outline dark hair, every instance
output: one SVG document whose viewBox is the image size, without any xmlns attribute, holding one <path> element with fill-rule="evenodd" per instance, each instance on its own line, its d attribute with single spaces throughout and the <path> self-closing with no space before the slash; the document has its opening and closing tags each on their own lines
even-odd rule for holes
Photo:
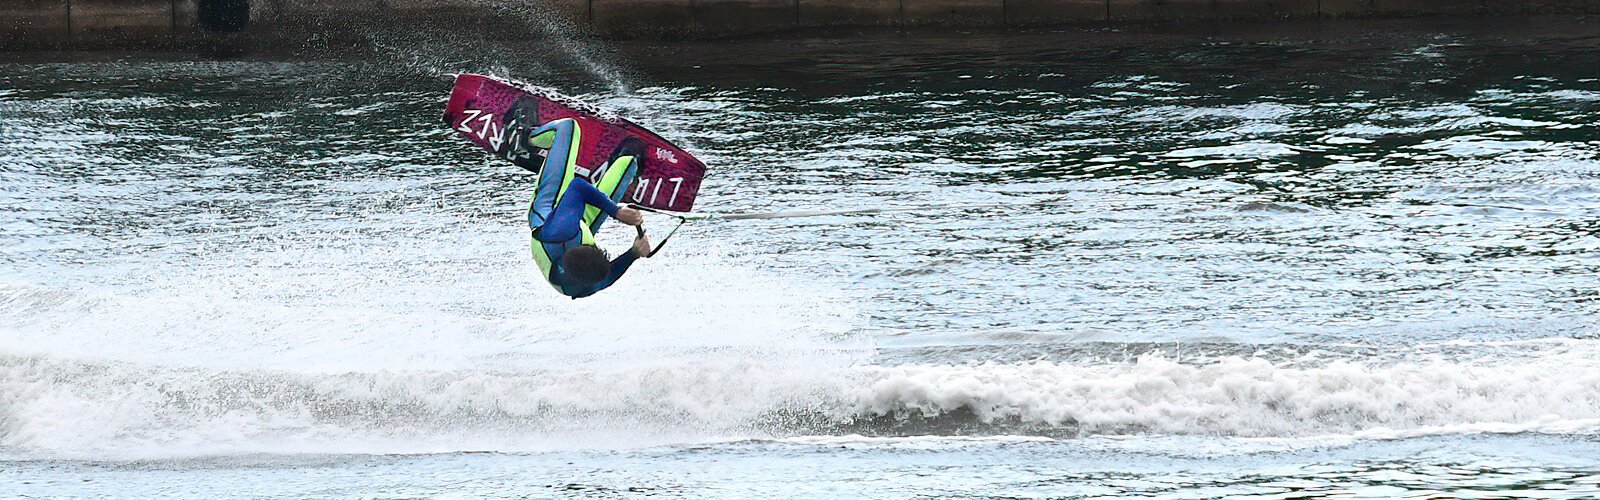
<svg viewBox="0 0 1600 500">
<path fill-rule="evenodd" d="M 575 280 L 579 286 L 587 287 L 596 283 L 606 277 L 609 272 L 609 264 L 607 255 L 598 246 L 585 244 L 567 251 L 561 259 L 561 264 L 566 274 Z"/>
</svg>

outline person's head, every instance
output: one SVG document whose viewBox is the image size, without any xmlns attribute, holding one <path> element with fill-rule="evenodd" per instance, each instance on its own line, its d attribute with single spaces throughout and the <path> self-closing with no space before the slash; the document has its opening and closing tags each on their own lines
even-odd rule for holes
<svg viewBox="0 0 1600 500">
<path fill-rule="evenodd" d="M 606 277 L 609 272 L 609 264 L 607 255 L 597 245 L 585 244 L 569 250 L 562 256 L 561 264 L 566 274 L 574 280 L 578 286 L 583 287 L 591 286 Z"/>
</svg>

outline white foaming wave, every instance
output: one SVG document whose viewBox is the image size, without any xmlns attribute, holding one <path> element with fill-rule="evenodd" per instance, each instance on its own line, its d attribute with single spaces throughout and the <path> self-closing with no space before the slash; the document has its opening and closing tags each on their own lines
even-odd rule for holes
<svg viewBox="0 0 1600 500">
<path fill-rule="evenodd" d="M 1182 364 L 1162 357 L 1146 356 L 1133 363 L 1081 366 L 1042 362 L 1014 365 L 927 366 L 874 367 L 867 369 L 868 386 L 857 395 L 851 413 L 864 416 L 933 417 L 967 411 L 981 421 L 1069 426 L 1081 433 L 1210 433 L 1240 436 L 1283 436 L 1354 432 L 1377 428 L 1404 429 L 1466 425 L 1510 424 L 1530 431 L 1548 428 L 1561 432 L 1595 428 L 1583 423 L 1600 417 L 1600 373 L 1593 358 L 1595 345 L 1589 343 L 1560 355 L 1498 365 L 1435 362 L 1407 363 L 1378 367 L 1343 361 L 1310 368 L 1283 367 L 1263 359 L 1225 358 L 1206 365 Z"/>
<path fill-rule="evenodd" d="M 796 351 L 754 359 L 739 353 L 688 362 L 625 363 L 577 370 L 508 372 L 475 370 L 319 374 L 266 371 L 221 371 L 115 363 L 88 363 L 43 357 L 0 355 L 0 445 L 45 456 L 144 457 L 256 453 L 421 453 L 464 451 L 536 451 L 554 449 L 634 447 L 689 441 L 738 432 L 771 411 L 813 398 L 818 372 L 830 370 L 826 353 Z"/>
<path fill-rule="evenodd" d="M 1108 437 L 1181 435 L 1310 440 L 1323 444 L 1450 434 L 1527 433 L 1593 434 L 1600 431 L 1600 378 L 1594 342 L 1570 342 L 1539 357 L 1504 363 L 1416 361 L 1377 366 L 1342 361 L 1307 367 L 1236 357 L 1184 362 L 1150 355 L 1135 361 L 1074 365 L 1045 362 L 964 365 L 840 366 L 833 352 L 803 348 L 757 352 L 722 349 L 694 359 L 621 360 L 558 368 L 513 371 L 489 369 L 428 370 L 399 368 L 373 372 L 317 373 L 268 370 L 220 370 L 125 363 L 92 363 L 47 357 L 0 355 L 0 445 L 41 455 L 148 456 L 249 453 L 412 453 L 612 448 L 751 439 L 808 444 L 859 442 L 869 445 L 942 446 L 968 438 L 891 425 L 886 436 L 818 436 L 818 429 L 871 429 L 884 422 L 956 418 L 978 434 L 970 440 L 1039 440 L 1059 434 Z M 1010 438 L 982 435 L 991 432 L 1016 436 L 1019 423 L 1029 436 Z"/>
</svg>

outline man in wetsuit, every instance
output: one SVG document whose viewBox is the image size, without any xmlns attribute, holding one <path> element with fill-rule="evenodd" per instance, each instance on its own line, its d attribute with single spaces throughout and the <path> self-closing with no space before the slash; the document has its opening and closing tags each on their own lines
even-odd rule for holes
<svg viewBox="0 0 1600 500">
<path fill-rule="evenodd" d="M 606 253 L 595 244 L 594 236 L 607 216 L 636 227 L 643 223 L 639 210 L 616 205 L 636 175 L 643 149 L 635 147 L 619 147 L 595 182 L 591 183 L 575 175 L 581 131 L 574 119 L 559 119 L 542 125 L 528 134 L 528 145 L 547 150 L 548 154 L 539 169 L 534 194 L 529 211 L 529 224 L 532 230 L 532 253 L 544 276 L 558 291 L 575 299 L 589 296 L 612 285 L 637 258 L 650 256 L 650 244 L 641 228 L 631 249 L 609 262 Z"/>
</svg>

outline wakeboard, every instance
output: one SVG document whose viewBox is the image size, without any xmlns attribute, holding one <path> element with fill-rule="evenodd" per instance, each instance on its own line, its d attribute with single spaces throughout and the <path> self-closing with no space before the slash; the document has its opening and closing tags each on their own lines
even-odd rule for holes
<svg viewBox="0 0 1600 500">
<path fill-rule="evenodd" d="M 591 181 L 601 177 L 603 169 L 618 155 L 633 154 L 641 156 L 641 163 L 637 178 L 623 200 L 645 207 L 678 212 L 691 211 L 705 172 L 704 164 L 686 151 L 647 129 L 623 118 L 580 105 L 555 93 L 482 75 L 462 74 L 457 76 L 445 113 L 445 122 L 475 144 L 536 173 L 546 151 L 529 146 L 527 135 L 541 124 L 564 118 L 573 118 L 580 127 L 580 146 L 577 160 L 578 174 Z"/>
</svg>

